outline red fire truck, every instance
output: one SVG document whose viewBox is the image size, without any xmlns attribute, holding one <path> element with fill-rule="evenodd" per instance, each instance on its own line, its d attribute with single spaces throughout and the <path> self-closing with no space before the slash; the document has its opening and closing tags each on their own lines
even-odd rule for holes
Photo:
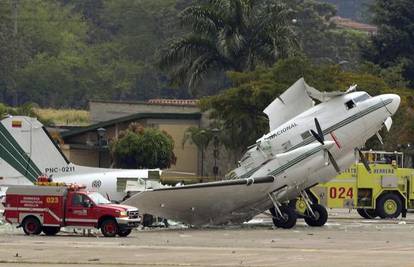
<svg viewBox="0 0 414 267">
<path fill-rule="evenodd" d="M 4 217 L 6 221 L 12 224 L 18 224 L 18 227 L 22 227 L 26 235 L 39 235 L 42 231 L 47 235 L 54 235 L 58 233 L 61 227 L 71 226 L 79 228 L 88 227 L 100 228 L 103 235 L 107 237 L 114 237 L 115 235 L 126 236 L 130 234 L 132 229 L 138 226 L 141 220 L 137 208 L 129 206 L 113 204 L 97 192 L 90 192 L 86 190 L 84 186 L 73 185 L 67 185 L 60 183 L 41 182 L 34 186 L 17 186 L 9 187 L 3 202 L 4 208 Z"/>
</svg>

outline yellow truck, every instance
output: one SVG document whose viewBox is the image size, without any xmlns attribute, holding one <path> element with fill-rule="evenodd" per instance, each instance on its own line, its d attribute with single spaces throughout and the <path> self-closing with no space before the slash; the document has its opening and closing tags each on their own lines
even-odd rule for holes
<svg viewBox="0 0 414 267">
<path fill-rule="evenodd" d="M 370 163 L 371 173 L 367 171 L 362 163 L 357 163 L 353 165 L 347 170 L 339 175 L 329 182 L 324 184 L 320 184 L 310 189 L 311 197 L 314 200 L 328 208 L 342 208 L 357 209 L 357 211 L 363 218 L 374 218 L 378 216 L 381 218 L 395 218 L 401 215 L 405 217 L 407 209 L 414 209 L 414 169 L 403 168 L 403 153 L 399 152 L 369 151 L 363 152 Z M 301 201 L 296 201 L 296 207 L 299 213 L 304 212 L 307 206 Z"/>
</svg>

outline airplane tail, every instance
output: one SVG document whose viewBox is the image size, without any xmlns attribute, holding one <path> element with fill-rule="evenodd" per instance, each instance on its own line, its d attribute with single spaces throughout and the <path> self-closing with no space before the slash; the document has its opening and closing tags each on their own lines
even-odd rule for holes
<svg viewBox="0 0 414 267">
<path fill-rule="evenodd" d="M 37 119 L 24 116 L 11 116 L 0 120 L 0 174 L 0 178 L 7 177 L 12 177 L 24 179 L 34 182 L 39 175 L 49 168 L 55 168 L 71 164 L 54 142 L 45 128 Z"/>
<path fill-rule="evenodd" d="M 31 184 L 35 182 L 38 176 L 42 174 L 52 175 L 53 179 L 68 182 L 84 182 L 92 177 L 97 177 L 102 180 L 106 175 L 124 178 L 147 178 L 159 180 L 161 173 L 160 169 L 113 169 L 82 166 L 74 164 L 67 159 L 41 122 L 34 118 L 23 116 L 11 116 L 0 120 L 0 187 L 14 184 Z"/>
</svg>

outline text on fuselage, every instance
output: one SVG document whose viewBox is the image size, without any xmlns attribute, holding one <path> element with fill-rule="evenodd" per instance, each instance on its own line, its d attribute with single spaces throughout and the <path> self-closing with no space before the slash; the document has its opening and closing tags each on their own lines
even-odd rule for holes
<svg viewBox="0 0 414 267">
<path fill-rule="evenodd" d="M 50 173 L 67 172 L 71 172 L 75 171 L 75 167 L 73 166 L 64 166 L 60 167 L 57 167 L 45 168 L 45 173 Z"/>
<path fill-rule="evenodd" d="M 271 135 L 265 138 L 265 140 L 270 140 L 290 130 L 296 127 L 297 126 L 299 126 L 295 123 L 294 123 L 290 124 L 291 125 L 285 127 L 280 130 L 277 131 Z"/>
</svg>

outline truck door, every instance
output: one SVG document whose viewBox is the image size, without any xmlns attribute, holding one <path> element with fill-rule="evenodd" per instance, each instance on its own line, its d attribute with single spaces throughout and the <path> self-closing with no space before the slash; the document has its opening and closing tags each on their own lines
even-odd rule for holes
<svg viewBox="0 0 414 267">
<path fill-rule="evenodd" d="M 93 226 L 97 224 L 97 220 L 94 214 L 93 206 L 88 205 L 88 203 L 93 203 L 87 195 L 80 193 L 73 193 L 68 201 L 66 217 L 66 221 L 68 225 L 79 226 Z"/>
</svg>

